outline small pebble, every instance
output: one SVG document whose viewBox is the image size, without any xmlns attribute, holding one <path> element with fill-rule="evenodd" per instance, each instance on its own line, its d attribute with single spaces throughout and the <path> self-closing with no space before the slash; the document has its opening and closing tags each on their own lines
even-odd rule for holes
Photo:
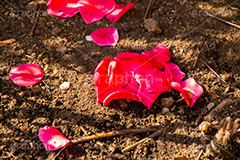
<svg viewBox="0 0 240 160">
<path fill-rule="evenodd" d="M 109 149 L 112 153 L 116 151 L 118 148 L 115 144 L 111 144 L 109 147 Z"/>
<path fill-rule="evenodd" d="M 207 106 L 207 109 L 210 110 L 214 107 L 215 103 L 214 105 L 214 102 L 210 102 Z"/>
<path fill-rule="evenodd" d="M 88 36 L 85 36 L 85 39 L 88 41 L 93 41 L 93 40 L 90 35 L 86 35 Z"/>
<path fill-rule="evenodd" d="M 34 33 L 35 33 L 37 36 L 40 32 L 37 28 Z"/>
<path fill-rule="evenodd" d="M 0 119 L 1 121 L 4 120 L 5 116 L 4 118 L 4 114 L 1 113 L 0 115 Z"/>
<path fill-rule="evenodd" d="M 43 61 L 44 64 L 48 64 L 50 62 L 49 58 L 44 58 Z"/>
<path fill-rule="evenodd" d="M 164 107 L 161 112 L 163 114 L 165 114 L 169 112 L 169 108 L 165 107 Z"/>
<path fill-rule="evenodd" d="M 164 107 L 168 107 L 168 108 L 172 107 L 175 101 L 174 101 L 172 97 L 165 97 L 167 98 L 162 98 L 161 101 L 161 105 Z"/>
<path fill-rule="evenodd" d="M 122 27 L 123 31 L 127 32 L 130 31 L 131 28 L 130 27 L 128 24 L 124 24 Z"/>
<path fill-rule="evenodd" d="M 124 101 L 126 100 L 119 100 L 120 106 L 122 108 L 127 108 L 128 106 L 128 104 Z"/>
<path fill-rule="evenodd" d="M 22 97 L 26 94 L 22 91 L 23 92 L 18 93 L 19 96 Z"/>
<path fill-rule="evenodd" d="M 144 27 L 150 32 L 152 32 L 156 34 L 160 34 L 162 31 L 162 30 L 159 26 L 157 22 L 158 21 L 153 20 L 155 19 L 149 18 L 147 19 L 145 19 L 144 22 Z"/>
<path fill-rule="evenodd" d="M 106 127 L 111 127 L 112 124 L 110 122 L 106 122 Z"/>
<path fill-rule="evenodd" d="M 57 27 L 56 27 L 51 31 L 55 34 L 57 34 L 61 32 L 63 30 Z"/>
<path fill-rule="evenodd" d="M 37 85 L 38 86 L 33 86 L 31 90 L 34 91 L 32 92 L 36 94 L 41 92 L 42 90 L 42 88 L 41 87 Z"/>
<path fill-rule="evenodd" d="M 69 89 L 70 85 L 70 83 L 68 82 L 64 82 L 60 85 L 60 89 Z"/>
<path fill-rule="evenodd" d="M 26 26 L 25 25 L 22 21 L 21 24 L 21 26 L 24 30 Z"/>
<path fill-rule="evenodd" d="M 23 110 L 20 110 L 18 114 L 19 117 L 23 117 L 24 115 Z"/>
<path fill-rule="evenodd" d="M 26 52 L 22 49 L 20 50 L 15 51 L 15 55 L 17 56 L 21 56 L 25 55 Z"/>
</svg>

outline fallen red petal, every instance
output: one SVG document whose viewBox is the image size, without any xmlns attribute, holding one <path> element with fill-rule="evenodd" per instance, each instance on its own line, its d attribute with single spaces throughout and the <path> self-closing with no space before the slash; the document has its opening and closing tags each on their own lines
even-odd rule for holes
<svg viewBox="0 0 240 160">
<path fill-rule="evenodd" d="M 154 50 L 147 51 L 143 51 L 142 54 L 150 58 L 155 60 L 155 61 L 159 63 L 163 62 L 167 62 L 170 61 L 171 57 L 171 54 L 167 47 L 166 47 L 163 45 L 158 45 L 158 46 L 153 49 Z"/>
<path fill-rule="evenodd" d="M 115 46 L 117 44 L 119 37 L 118 32 L 116 28 L 107 27 L 103 27 L 103 28 L 98 29 L 92 32 L 90 35 L 94 42 L 100 46 Z"/>
<path fill-rule="evenodd" d="M 70 144 L 71 141 L 61 134 L 55 127 L 51 127 L 47 125 L 47 126 L 44 127 L 39 130 L 39 137 L 41 141 L 42 141 L 44 145 L 46 150 L 56 150 Z"/>
<path fill-rule="evenodd" d="M 109 19 L 112 23 L 116 23 L 122 16 L 123 14 L 129 10 L 134 8 L 134 4 L 133 3 L 129 3 L 129 4 L 125 6 L 126 5 L 123 5 L 116 3 L 114 10 L 106 15 L 107 19 Z"/>
<path fill-rule="evenodd" d="M 149 110 L 152 105 L 159 95 L 164 92 L 170 92 L 172 88 L 178 90 L 183 96 L 187 104 L 191 107 L 200 96 L 203 92 L 202 87 L 196 83 L 194 79 L 190 78 L 184 81 L 182 81 L 185 75 L 175 63 L 169 62 L 171 55 L 168 49 L 164 45 L 159 45 L 154 49 L 150 51 L 143 52 L 143 54 L 136 53 L 130 52 L 126 52 L 120 53 L 117 57 L 113 58 L 107 58 L 101 61 L 97 67 L 94 74 L 94 78 L 98 102 L 106 105 L 115 99 L 125 99 L 142 102 Z"/>
<path fill-rule="evenodd" d="M 81 15 L 86 23 L 91 23 L 100 20 L 107 14 L 111 12 L 115 7 L 115 1 L 113 0 L 107 0 L 109 1 L 101 0 L 49 0 L 48 3 L 47 8 L 47 12 L 52 15 L 57 16 L 64 18 L 71 17 L 75 15 L 76 13 L 80 12 Z"/>
<path fill-rule="evenodd" d="M 49 0 L 47 6 L 47 12 L 52 15 L 55 16 L 61 17 L 64 18 L 70 17 L 74 16 L 78 11 L 79 13 L 79 8 L 78 10 L 79 5 L 79 3 L 78 5 L 79 0 Z"/>
<path fill-rule="evenodd" d="M 82 0 L 78 2 L 82 5 L 79 8 L 80 13 L 86 23 L 91 23 L 100 20 L 107 14 L 112 11 L 115 7 L 115 3 L 116 4 L 114 0 L 107 0 L 109 1 L 101 0 Z"/>
<path fill-rule="evenodd" d="M 24 64 L 16 67 L 12 67 L 10 74 L 10 77 L 13 81 L 15 83 L 19 86 L 32 86 L 36 84 L 43 79 L 44 75 L 44 73 L 40 66 L 36 64 Z"/>
</svg>

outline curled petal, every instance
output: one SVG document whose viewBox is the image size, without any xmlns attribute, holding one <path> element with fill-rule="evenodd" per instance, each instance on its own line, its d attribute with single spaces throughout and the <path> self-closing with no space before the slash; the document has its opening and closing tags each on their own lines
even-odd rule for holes
<svg viewBox="0 0 240 160">
<path fill-rule="evenodd" d="M 121 53 L 115 58 L 107 58 L 100 62 L 95 71 L 94 76 L 95 83 L 98 102 L 106 105 L 115 99 L 125 99 L 137 101 L 141 102 L 145 105 L 147 109 L 150 109 L 152 105 L 159 95 L 164 92 L 170 92 L 172 87 L 177 90 L 183 95 L 185 100 L 190 107 L 194 104 L 197 98 L 203 93 L 203 89 L 196 83 L 194 79 L 190 78 L 184 81 L 182 81 L 185 75 L 180 69 L 177 65 L 169 61 L 171 57 L 170 53 L 165 46 L 159 45 L 154 49 L 150 51 L 144 52 L 142 54 L 130 52 L 125 52 Z"/>
<path fill-rule="evenodd" d="M 198 98 L 202 95 L 203 91 L 202 87 L 198 84 L 196 82 L 193 78 L 188 78 L 188 79 L 182 82 L 173 82 L 171 83 L 171 87 L 177 90 L 181 93 L 189 107 L 192 107 L 195 102 L 197 99 Z"/>
<path fill-rule="evenodd" d="M 181 81 L 185 76 L 185 75 L 180 69 L 177 65 L 171 62 L 169 62 L 167 63 L 172 72 L 172 75 L 173 81 L 180 82 L 181 82 Z"/>
<path fill-rule="evenodd" d="M 47 6 L 47 12 L 52 15 L 55 16 L 61 17 L 64 18 L 70 17 L 74 16 L 78 11 L 79 13 L 79 9 L 76 7 L 80 7 L 79 6 L 78 4 L 79 0 L 49 0 Z"/>
<path fill-rule="evenodd" d="M 129 3 L 129 4 L 125 6 L 126 5 L 123 5 L 116 3 L 114 10 L 106 15 L 107 19 L 109 19 L 112 23 L 116 23 L 122 16 L 123 14 L 129 10 L 134 8 L 134 4 L 133 3 Z"/>
<path fill-rule="evenodd" d="M 111 12 L 115 7 L 115 1 L 113 0 L 107 0 L 109 1 L 101 0 L 49 0 L 48 3 L 47 8 L 47 12 L 52 15 L 64 18 L 71 17 L 75 15 L 76 13 L 80 12 L 81 15 L 86 23 L 91 23 L 100 20 L 107 14 Z"/>
<path fill-rule="evenodd" d="M 24 64 L 16 67 L 12 67 L 10 74 L 10 78 L 19 86 L 32 86 L 36 84 L 43 79 L 44 75 L 44 73 L 40 66 L 36 64 Z"/>
<path fill-rule="evenodd" d="M 166 47 L 163 45 L 158 45 L 158 46 L 153 49 L 154 50 L 146 51 L 142 52 L 142 54 L 154 60 L 159 63 L 163 62 L 167 62 L 170 61 L 171 57 L 171 54 L 167 47 Z"/>
<path fill-rule="evenodd" d="M 112 11 L 115 7 L 115 1 L 113 0 L 107 0 L 109 1 L 103 0 L 80 0 L 79 3 L 80 5 L 79 10 L 81 15 L 86 23 L 91 23 L 100 20 L 107 14 Z"/>
<path fill-rule="evenodd" d="M 47 151 L 48 150 L 56 150 L 70 144 L 71 141 L 61 134 L 55 127 L 51 127 L 47 125 L 47 126 L 44 127 L 40 129 L 39 133 L 39 137 L 40 139 L 43 143 Z"/>
<path fill-rule="evenodd" d="M 98 29 L 92 32 L 90 35 L 94 42 L 100 46 L 115 46 L 117 44 L 119 37 L 118 32 L 116 28 L 107 27 L 103 27 L 103 28 Z"/>
<path fill-rule="evenodd" d="M 109 104 L 112 100 L 117 99 L 124 99 L 136 101 L 139 101 L 132 93 L 123 89 L 119 89 L 118 91 L 114 91 L 109 94 L 108 95 L 104 100 L 103 103 L 103 105 L 105 105 Z"/>
</svg>

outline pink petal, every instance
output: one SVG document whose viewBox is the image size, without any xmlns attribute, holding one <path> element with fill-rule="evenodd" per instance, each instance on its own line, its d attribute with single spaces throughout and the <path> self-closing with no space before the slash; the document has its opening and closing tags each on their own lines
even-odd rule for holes
<svg viewBox="0 0 240 160">
<path fill-rule="evenodd" d="M 103 103 L 103 105 L 105 105 L 109 104 L 112 100 L 117 99 L 124 99 L 136 101 L 139 101 L 132 93 L 128 91 L 123 89 L 119 89 L 118 91 L 113 91 L 109 94 L 108 95 L 104 100 Z"/>
<path fill-rule="evenodd" d="M 70 17 L 74 16 L 78 11 L 79 13 L 80 11 L 81 15 L 86 23 L 91 23 L 97 21 L 101 19 L 107 14 L 111 12 L 115 7 L 115 1 L 113 0 L 107 0 L 109 1 L 101 0 L 49 0 L 47 7 L 47 12 L 52 15 L 57 16 L 64 18 Z"/>
<path fill-rule="evenodd" d="M 173 81 L 180 82 L 181 82 L 181 81 L 185 76 L 185 75 L 180 69 L 177 65 L 171 62 L 169 62 L 167 63 L 173 74 L 172 73 L 173 77 Z"/>
<path fill-rule="evenodd" d="M 163 62 L 167 62 L 170 61 L 171 57 L 171 54 L 167 47 L 166 47 L 163 45 L 158 45 L 157 47 L 152 50 L 148 51 L 146 51 L 142 52 L 142 54 L 150 58 L 155 60 L 155 61 L 159 63 Z"/>
<path fill-rule="evenodd" d="M 79 9 L 76 7 L 79 7 L 79 3 L 78 5 L 79 0 L 49 0 L 47 6 L 47 12 L 52 15 L 55 16 L 61 17 L 64 18 L 70 17 L 74 16 L 78 11 L 79 13 Z"/>
<path fill-rule="evenodd" d="M 115 46 L 117 44 L 119 37 L 118 32 L 116 28 L 107 27 L 103 27 L 103 28 L 98 29 L 92 32 L 90 35 L 94 42 L 100 46 Z"/>
<path fill-rule="evenodd" d="M 106 105 L 115 99 L 125 99 L 137 101 L 141 102 L 149 109 L 160 94 L 164 92 L 171 92 L 171 87 L 180 91 L 189 106 L 192 107 L 198 97 L 202 94 L 203 90 L 194 80 L 195 79 L 190 78 L 185 81 L 181 81 L 185 75 L 180 69 L 177 65 L 169 61 L 171 57 L 170 53 L 165 46 L 159 45 L 154 49 L 150 51 L 144 52 L 142 54 L 130 52 L 125 52 L 121 53 L 115 58 L 107 58 L 100 62 L 95 71 L 94 76 L 97 96 L 98 102 Z"/>
<path fill-rule="evenodd" d="M 129 10 L 134 8 L 134 4 L 133 3 L 129 3 L 127 6 L 116 3 L 114 10 L 110 13 L 109 12 L 106 16 L 108 20 L 109 19 L 112 23 L 116 23 L 122 16 L 123 14 Z"/>
<path fill-rule="evenodd" d="M 44 127 L 40 129 L 39 133 L 39 137 L 40 139 L 43 143 L 47 151 L 48 150 L 56 150 L 70 144 L 71 141 L 61 134 L 55 127 L 51 127 L 47 125 L 47 126 Z"/>
<path fill-rule="evenodd" d="M 43 79 L 44 75 L 44 73 L 40 66 L 36 64 L 24 64 L 16 67 L 12 67 L 10 74 L 10 78 L 19 86 L 32 86 L 36 84 Z"/>
<path fill-rule="evenodd" d="M 86 23 L 91 23 L 100 20 L 107 14 L 113 10 L 115 8 L 115 4 L 116 4 L 114 0 L 81 0 L 78 2 L 82 5 L 79 8 L 81 15 Z"/>
<path fill-rule="evenodd" d="M 188 78 L 188 79 L 184 81 L 179 83 L 180 82 L 172 82 L 171 87 L 179 91 L 182 95 L 187 103 L 189 107 L 192 107 L 196 100 L 198 98 L 202 95 L 203 91 L 202 87 L 196 83 L 194 79 L 192 78 Z"/>
</svg>

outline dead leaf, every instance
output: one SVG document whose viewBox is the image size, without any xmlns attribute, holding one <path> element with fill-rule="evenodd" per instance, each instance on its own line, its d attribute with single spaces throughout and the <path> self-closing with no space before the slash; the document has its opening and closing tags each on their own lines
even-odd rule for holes
<svg viewBox="0 0 240 160">
<path fill-rule="evenodd" d="M 0 44 L 8 44 L 13 43 L 17 40 L 15 39 L 6 39 L 8 40 L 0 41 Z"/>
</svg>

